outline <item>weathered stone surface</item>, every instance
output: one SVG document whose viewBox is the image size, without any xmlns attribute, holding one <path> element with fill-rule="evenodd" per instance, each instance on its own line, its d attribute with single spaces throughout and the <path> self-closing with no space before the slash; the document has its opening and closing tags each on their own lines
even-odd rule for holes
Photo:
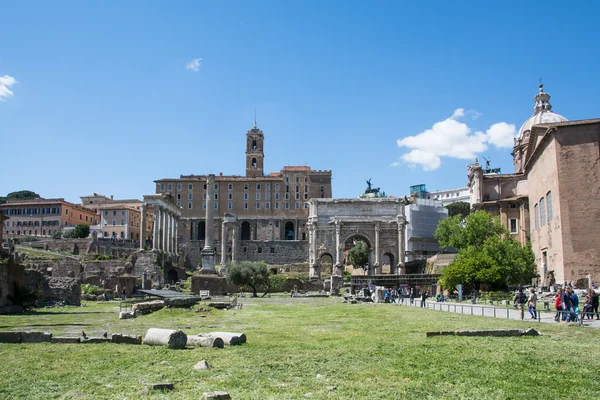
<svg viewBox="0 0 600 400">
<path fill-rule="evenodd" d="M 530 328 L 521 333 L 524 336 L 540 336 L 540 333 L 536 330 L 532 328 Z"/>
<path fill-rule="evenodd" d="M 51 342 L 54 343 L 71 344 L 75 344 L 80 343 L 80 338 L 76 337 L 52 337 Z"/>
<path fill-rule="evenodd" d="M 154 384 L 150 384 L 150 389 L 155 390 L 172 390 L 174 389 L 174 385 L 171 383 L 152 383 Z"/>
<path fill-rule="evenodd" d="M 246 335 L 242 333 L 228 332 L 209 332 L 208 335 L 216 337 L 223 339 L 223 340 L 226 345 L 231 345 L 242 344 L 246 342 Z"/>
<path fill-rule="evenodd" d="M 113 343 L 118 343 L 133 344 L 138 345 L 142 344 L 142 337 L 140 336 L 133 335 L 117 334 L 113 334 L 111 338 Z"/>
<path fill-rule="evenodd" d="M 80 338 L 80 343 L 88 343 L 92 344 L 101 343 L 111 342 L 111 338 L 97 337 L 89 337 L 87 338 Z"/>
<path fill-rule="evenodd" d="M 169 308 L 176 307 L 190 307 L 194 305 L 200 301 L 201 299 L 198 297 L 183 297 L 179 298 L 175 298 L 165 299 L 164 301 L 164 305 Z"/>
<path fill-rule="evenodd" d="M 119 319 L 131 319 L 136 317 L 134 313 L 131 311 L 121 311 L 119 314 Z"/>
<path fill-rule="evenodd" d="M 199 362 L 194 366 L 195 371 L 196 370 L 205 370 L 209 369 L 209 366 L 206 360 L 203 360 Z"/>
<path fill-rule="evenodd" d="M 135 316 L 141 315 L 162 309 L 165 306 L 164 301 L 156 300 L 157 301 L 152 301 L 134 304 L 132 308 L 132 312 L 133 312 Z"/>
<path fill-rule="evenodd" d="M 162 329 L 156 328 L 150 328 L 144 338 L 144 344 L 148 345 L 159 346 L 166 346 L 171 349 L 181 349 L 185 348 L 187 341 L 187 336 L 184 332 L 175 330 Z"/>
<path fill-rule="evenodd" d="M 4 332 L 0 332 L 0 343 L 20 343 L 21 341 L 21 332 L 14 332 L 2 331 Z"/>
<path fill-rule="evenodd" d="M 426 332 L 426 337 L 439 336 L 451 335 L 455 335 L 455 332 L 453 331 L 429 331 L 431 332 Z"/>
<path fill-rule="evenodd" d="M 213 392 L 204 392 L 203 394 L 205 399 L 226 400 L 231 399 L 230 395 L 226 392 L 222 391 L 215 391 Z"/>
<path fill-rule="evenodd" d="M 223 339 L 209 335 L 200 335 L 196 336 L 187 336 L 187 346 L 202 347 L 207 347 L 222 348 L 224 347 L 224 343 Z"/>
<path fill-rule="evenodd" d="M 21 342 L 24 343 L 32 343 L 47 342 L 51 342 L 52 337 L 52 333 L 42 332 L 21 332 Z"/>
<path fill-rule="evenodd" d="M 521 331 L 517 329 L 507 329 L 505 330 L 475 330 L 457 331 L 456 334 L 458 336 L 483 336 L 492 337 L 490 336 L 498 337 L 517 336 L 521 336 Z"/>
</svg>

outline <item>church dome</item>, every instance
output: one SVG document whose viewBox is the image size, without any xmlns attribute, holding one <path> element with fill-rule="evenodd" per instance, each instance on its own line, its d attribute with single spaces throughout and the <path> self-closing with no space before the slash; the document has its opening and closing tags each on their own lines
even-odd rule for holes
<svg viewBox="0 0 600 400">
<path fill-rule="evenodd" d="M 518 134 L 519 139 L 523 138 L 524 133 L 531 130 L 532 126 L 540 124 L 554 123 L 568 121 L 565 117 L 551 111 L 553 106 L 549 103 L 550 95 L 543 91 L 543 84 L 540 83 L 539 88 L 539 93 L 534 98 L 535 105 L 533 116 L 528 119 L 521 127 Z"/>
</svg>

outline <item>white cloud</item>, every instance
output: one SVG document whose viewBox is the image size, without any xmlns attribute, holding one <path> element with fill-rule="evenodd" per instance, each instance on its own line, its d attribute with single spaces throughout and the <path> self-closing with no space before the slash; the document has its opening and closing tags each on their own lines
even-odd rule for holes
<svg viewBox="0 0 600 400">
<path fill-rule="evenodd" d="M 201 64 L 201 62 L 204 60 L 201 58 L 196 58 L 198 59 L 194 59 L 191 61 L 186 65 L 186 69 L 187 69 L 194 72 L 198 72 L 200 68 Z"/>
<path fill-rule="evenodd" d="M 516 133 L 516 126 L 513 124 L 508 124 L 504 122 L 500 122 L 492 125 L 486 132 L 488 142 L 499 148 L 510 148 L 514 146 L 514 140 Z"/>
<path fill-rule="evenodd" d="M 14 79 L 16 78 L 6 75 L 2 76 L 0 76 L 0 101 L 5 101 L 10 97 L 14 95 L 14 93 L 8 88 L 18 82 Z"/>
<path fill-rule="evenodd" d="M 427 171 L 435 170 L 441 166 L 441 157 L 447 157 L 466 160 L 475 158 L 477 154 L 486 151 L 489 143 L 499 148 L 512 146 L 512 136 L 514 138 L 515 126 L 503 122 L 494 124 L 484 133 L 480 131 L 473 132 L 471 128 L 466 124 L 456 119 L 470 115 L 473 120 L 482 115 L 473 109 L 467 111 L 463 108 L 458 108 L 453 112 L 452 116 L 442 121 L 436 122 L 432 127 L 414 136 L 410 136 L 397 140 L 398 147 L 405 147 L 412 150 L 399 157 L 403 162 L 413 167 L 418 165 Z M 399 162 L 395 162 L 391 166 L 397 166 Z"/>
</svg>

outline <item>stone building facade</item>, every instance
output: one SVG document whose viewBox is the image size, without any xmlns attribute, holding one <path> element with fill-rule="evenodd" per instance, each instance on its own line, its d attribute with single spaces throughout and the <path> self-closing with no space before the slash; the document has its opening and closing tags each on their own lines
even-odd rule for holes
<svg viewBox="0 0 600 400">
<path fill-rule="evenodd" d="M 600 171 L 598 164 L 600 157 L 600 119 L 569 121 L 553 112 L 549 101 L 550 97 L 540 84 L 539 94 L 535 96 L 534 115 L 523 124 L 515 141 L 513 155 L 515 174 L 483 174 L 481 167 L 477 162 L 468 166 L 469 186 L 471 190 L 471 203 L 474 209 L 483 209 L 498 215 L 507 228 L 523 243 L 530 240 L 535 255 L 539 273 L 543 279 L 552 270 L 557 282 L 586 280 L 588 274 L 593 282 L 600 280 L 600 226 L 596 223 L 600 217 Z"/>
<path fill-rule="evenodd" d="M 36 198 L 38 199 L 28 200 L 8 201 L 7 203 L 0 205 L 0 213 L 6 214 L 10 219 L 4 222 L 2 227 L 5 237 L 9 238 L 23 236 L 51 236 L 54 232 L 59 231 L 66 227 L 72 227 L 78 224 L 82 224 L 93 225 L 98 223 L 98 218 L 95 211 L 86 207 L 68 202 L 62 198 L 52 199 Z"/>
<path fill-rule="evenodd" d="M 278 172 L 264 174 L 264 133 L 255 126 L 246 133 L 245 176 L 215 174 L 209 189 L 207 181 L 210 175 L 182 175 L 178 178 L 156 180 L 156 194 L 170 194 L 181 211 L 182 217 L 179 229 L 180 243 L 184 248 L 188 258 L 188 264 L 197 265 L 199 249 L 205 246 L 206 235 L 206 215 L 207 207 L 211 207 L 213 214 L 214 247 L 217 254 L 216 262 L 221 263 L 221 253 L 224 249 L 229 260 L 237 254 L 244 258 L 243 247 L 250 258 L 250 250 L 268 249 L 281 247 L 267 245 L 263 242 L 294 241 L 306 241 L 308 237 L 307 225 L 309 210 L 309 198 L 332 198 L 331 170 L 313 170 L 307 166 L 285 166 Z M 233 248 L 232 235 L 239 241 L 249 242 L 257 242 L 257 244 Z M 227 222 L 228 217 L 235 216 L 235 223 Z M 224 232 L 227 232 L 228 237 L 223 240 Z M 222 229 L 225 222 L 227 229 Z M 282 254 L 281 261 L 285 260 Z"/>
</svg>

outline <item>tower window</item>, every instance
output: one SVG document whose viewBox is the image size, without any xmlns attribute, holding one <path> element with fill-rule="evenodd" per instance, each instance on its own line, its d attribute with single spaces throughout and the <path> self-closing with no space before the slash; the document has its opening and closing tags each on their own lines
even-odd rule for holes
<svg viewBox="0 0 600 400">
<path fill-rule="evenodd" d="M 257 162 L 256 158 L 252 158 L 252 167 L 255 168 L 256 168 L 257 164 Z"/>
<path fill-rule="evenodd" d="M 252 143 L 252 149 L 255 150 L 257 149 L 257 144 L 256 140 L 253 140 Z"/>
</svg>

